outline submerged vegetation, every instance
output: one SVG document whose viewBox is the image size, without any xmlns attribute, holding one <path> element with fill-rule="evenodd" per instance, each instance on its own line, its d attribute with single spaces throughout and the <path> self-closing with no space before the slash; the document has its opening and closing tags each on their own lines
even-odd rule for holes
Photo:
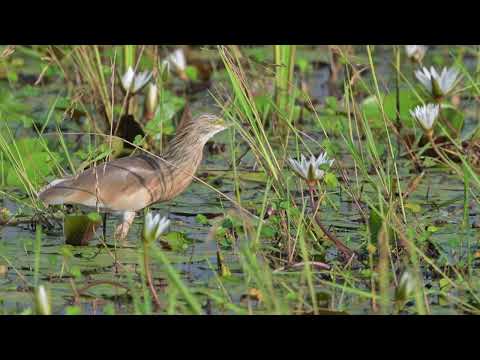
<svg viewBox="0 0 480 360">
<path fill-rule="evenodd" d="M 128 45 L 122 46 L 1 46 L 0 51 L 0 314 L 480 314 L 479 192 L 480 188 L 480 46 L 291 46 L 159 46 Z M 125 242 L 114 235 L 119 213 L 102 213 L 99 206 L 46 205 L 37 195 L 56 179 L 74 176 L 111 160 L 142 154 L 158 157 L 187 122 L 206 112 L 218 115 L 230 126 L 207 142 L 202 163 L 188 189 L 168 202 L 156 203 L 137 213 Z M 126 193 L 112 185 L 111 196 L 121 198 Z"/>
</svg>

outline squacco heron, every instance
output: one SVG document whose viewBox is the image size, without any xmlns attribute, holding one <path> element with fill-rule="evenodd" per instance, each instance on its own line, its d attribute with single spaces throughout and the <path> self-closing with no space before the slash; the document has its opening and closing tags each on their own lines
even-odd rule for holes
<svg viewBox="0 0 480 360">
<path fill-rule="evenodd" d="M 122 213 L 122 221 L 116 228 L 115 235 L 117 239 L 124 240 L 135 217 L 136 212 L 154 203 L 168 201 L 174 198 L 185 190 L 191 182 L 197 169 L 201 163 L 204 145 L 210 138 L 227 127 L 224 120 L 215 115 L 205 114 L 193 119 L 189 119 L 180 124 L 176 134 L 163 153 L 158 157 L 144 154 L 112 160 L 88 169 L 75 176 L 55 180 L 40 191 L 38 196 L 46 205 L 75 204 L 97 209 L 103 212 Z"/>
</svg>

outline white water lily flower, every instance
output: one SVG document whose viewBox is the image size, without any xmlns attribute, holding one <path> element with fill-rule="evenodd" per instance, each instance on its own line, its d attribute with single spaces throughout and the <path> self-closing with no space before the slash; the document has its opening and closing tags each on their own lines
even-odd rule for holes
<svg viewBox="0 0 480 360">
<path fill-rule="evenodd" d="M 135 73 L 132 67 L 129 67 L 121 79 L 121 83 L 124 90 L 126 91 L 131 88 L 135 75 Z"/>
<path fill-rule="evenodd" d="M 183 49 L 176 49 L 175 51 L 168 55 L 168 56 L 164 62 L 166 62 L 170 64 L 175 67 L 178 71 L 185 71 L 187 65 L 186 62 L 186 58 Z"/>
<path fill-rule="evenodd" d="M 410 110 L 411 115 L 418 120 L 421 125 L 427 133 L 431 133 L 435 120 L 438 118 L 440 107 L 438 104 L 426 104 L 428 105 L 418 106 L 413 110 Z"/>
<path fill-rule="evenodd" d="M 421 62 L 428 48 L 424 45 L 405 45 L 406 52 L 408 57 L 412 60 L 416 62 Z"/>
<path fill-rule="evenodd" d="M 136 74 L 131 66 L 129 67 L 121 79 L 121 83 L 123 88 L 125 92 L 129 91 L 133 95 L 137 93 L 147 85 L 152 76 L 152 72 L 146 71 Z"/>
<path fill-rule="evenodd" d="M 406 271 L 401 275 L 400 279 L 399 284 L 397 288 L 397 300 L 407 301 L 405 300 L 407 300 L 414 295 L 416 285 L 416 281 L 414 276 L 410 271 Z"/>
<path fill-rule="evenodd" d="M 323 179 L 325 172 L 322 168 L 321 170 L 322 165 L 326 165 L 331 166 L 335 160 L 329 160 L 326 153 L 322 153 L 316 159 L 315 156 L 311 156 L 310 160 L 307 160 L 302 153 L 300 161 L 295 160 L 292 158 L 288 159 L 290 165 L 294 172 L 307 182 L 308 186 L 312 186 L 319 180 Z"/>
<path fill-rule="evenodd" d="M 148 87 L 144 105 L 145 107 L 145 117 L 147 120 L 151 120 L 154 116 L 158 105 L 158 88 L 156 84 L 151 83 Z"/>
<path fill-rule="evenodd" d="M 459 72 L 456 68 L 452 67 L 448 69 L 444 67 L 439 76 L 438 72 L 437 72 L 434 67 L 430 67 L 430 70 L 424 67 L 420 70 L 414 71 L 417 78 L 428 91 L 435 97 L 441 97 L 448 94 L 454 87 L 458 79 Z"/>
<path fill-rule="evenodd" d="M 151 212 L 146 214 L 144 223 L 143 234 L 143 238 L 146 243 L 150 243 L 156 241 L 164 231 L 169 227 L 170 221 L 165 217 L 160 218 L 160 214 L 153 216 Z"/>
<path fill-rule="evenodd" d="M 164 60 L 161 64 L 159 74 L 160 74 L 160 78 L 162 82 L 166 82 L 168 80 L 170 73 L 170 62 L 169 62 L 166 60 Z"/>
<path fill-rule="evenodd" d="M 51 310 L 50 301 L 46 290 L 44 286 L 43 285 L 39 285 L 36 290 L 36 292 L 35 296 L 37 312 L 42 315 L 51 315 Z"/>
<path fill-rule="evenodd" d="M 185 72 L 187 67 L 187 64 L 185 54 L 183 49 L 179 48 L 167 56 L 167 57 L 162 63 L 164 66 L 164 68 L 169 69 L 171 65 L 182 80 L 188 80 L 188 78 Z"/>
</svg>

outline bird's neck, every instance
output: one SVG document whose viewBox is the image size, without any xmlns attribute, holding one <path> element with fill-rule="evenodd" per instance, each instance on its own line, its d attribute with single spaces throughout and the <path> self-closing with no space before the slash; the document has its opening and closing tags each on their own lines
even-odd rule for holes
<svg viewBox="0 0 480 360">
<path fill-rule="evenodd" d="M 185 190 L 192 181 L 200 163 L 201 163 L 204 145 L 208 139 L 200 138 L 197 136 L 195 131 L 180 131 L 170 142 L 166 150 L 162 153 L 161 158 L 157 160 L 159 163 L 159 173 L 154 175 L 151 180 L 154 188 L 159 189 L 155 197 L 155 201 L 166 201 L 173 198 Z"/>
<path fill-rule="evenodd" d="M 161 157 L 175 167 L 182 168 L 190 168 L 194 173 L 202 161 L 203 149 L 207 140 L 199 139 L 190 132 L 184 131 L 175 136 L 168 145 Z"/>
</svg>

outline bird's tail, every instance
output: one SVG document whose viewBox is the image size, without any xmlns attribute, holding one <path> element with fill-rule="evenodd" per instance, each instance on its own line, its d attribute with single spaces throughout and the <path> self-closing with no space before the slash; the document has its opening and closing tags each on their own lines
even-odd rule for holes
<svg viewBox="0 0 480 360">
<path fill-rule="evenodd" d="M 63 204 L 65 199 L 65 191 L 60 188 L 55 187 L 69 180 L 67 177 L 63 179 L 58 179 L 54 180 L 39 190 L 37 194 L 38 198 L 42 201 L 47 205 L 56 205 Z"/>
</svg>

